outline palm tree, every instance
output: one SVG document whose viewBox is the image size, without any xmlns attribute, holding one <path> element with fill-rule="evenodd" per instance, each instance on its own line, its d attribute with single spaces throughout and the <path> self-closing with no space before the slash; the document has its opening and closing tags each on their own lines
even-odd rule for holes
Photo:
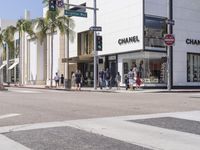
<svg viewBox="0 0 200 150">
<path fill-rule="evenodd" d="M 22 82 L 22 75 L 21 77 L 22 69 L 21 71 L 22 63 L 21 58 L 22 50 L 22 46 L 21 42 L 22 43 L 21 41 L 23 33 L 25 33 L 25 32 L 29 34 L 31 36 L 35 35 L 34 34 L 33 29 L 32 31 L 33 27 L 33 22 L 29 20 L 21 19 L 17 21 L 16 25 L 16 29 L 19 33 L 19 47 L 18 51 L 19 59 L 19 83 L 21 86 Z"/>
<path fill-rule="evenodd" d="M 4 48 L 3 43 L 3 34 L 1 30 L 0 37 L 0 48 Z M 4 88 L 3 86 L 1 76 L 0 79 L 0 90 Z M 0 61 L 0 65 L 2 62 L 3 57 L 2 53 L 4 53 L 0 51 L 0 58 L 1 56 Z M 1 75 L 1 69 L 0 71 L 0 77 Z M 4 51 L 4 50 L 3 49 L 3 51 Z"/>
<path fill-rule="evenodd" d="M 38 31 L 36 34 L 37 37 L 41 40 L 42 40 L 46 37 L 47 33 L 49 33 L 51 38 L 51 58 L 50 57 L 51 62 L 50 66 L 51 70 L 50 77 L 50 85 L 52 88 L 53 70 L 53 35 L 58 29 L 62 35 L 68 33 L 69 31 L 70 39 L 72 42 L 74 38 L 74 30 L 73 32 L 74 25 L 74 21 L 68 17 L 64 16 L 59 16 L 59 12 L 58 10 L 56 11 L 47 11 L 46 16 L 45 18 L 40 18 L 36 19 L 36 30 Z M 67 23 L 70 22 L 69 24 Z"/>
<path fill-rule="evenodd" d="M 2 46 L 5 42 L 6 43 L 6 47 L 3 47 L 6 49 L 6 53 L 7 67 L 7 82 L 9 83 L 10 81 L 9 76 L 10 78 L 9 73 L 9 69 L 8 71 L 9 64 L 10 54 L 14 56 L 14 34 L 16 31 L 16 27 L 12 26 L 9 26 L 4 30 L 2 32 L 0 43 Z"/>
</svg>

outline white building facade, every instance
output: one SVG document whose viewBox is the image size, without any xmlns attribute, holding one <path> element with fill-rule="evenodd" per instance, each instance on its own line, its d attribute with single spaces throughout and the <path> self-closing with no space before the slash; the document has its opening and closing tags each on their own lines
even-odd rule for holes
<svg viewBox="0 0 200 150">
<path fill-rule="evenodd" d="M 151 87 L 158 88 L 167 86 L 167 50 L 162 39 L 167 32 L 167 26 L 166 21 L 168 18 L 169 4 L 169 0 L 127 0 L 124 2 L 116 2 L 116 0 L 97 0 L 97 6 L 99 9 L 97 12 L 97 26 L 102 26 L 102 31 L 97 33 L 103 37 L 103 50 L 98 52 L 98 70 L 109 68 L 112 76 L 115 77 L 118 71 L 122 77 L 121 87 L 123 86 L 125 77 L 133 66 L 136 65 L 139 74 L 143 81 L 143 87 Z M 198 18 L 200 18 L 200 0 L 181 0 L 173 0 L 173 19 L 176 23 L 173 27 L 173 33 L 176 39 L 172 54 L 172 88 L 200 88 L 200 22 Z M 71 17 L 75 23 L 75 38 L 73 42 L 69 41 L 69 75 L 77 69 L 80 69 L 83 75 L 83 86 L 93 86 L 94 74 L 93 51 L 94 47 L 93 43 L 94 35 L 89 29 L 93 24 L 93 10 L 86 10 L 87 14 L 87 18 L 83 17 Z M 48 34 L 42 46 L 39 41 L 27 38 L 24 49 L 24 55 L 23 84 L 35 84 L 50 85 L 50 77 L 51 73 L 50 66 L 51 62 L 50 55 L 50 49 L 51 39 Z M 62 58 L 67 58 L 67 40 L 66 36 L 61 36 L 58 30 L 54 35 L 53 48 L 53 76 L 57 71 L 59 75 L 64 74 L 65 78 L 67 77 L 67 64 L 62 62 Z M 93 7 L 93 0 L 69 0 L 69 3 L 76 4 L 84 4 L 89 7 Z M 70 9 L 74 9 L 72 6 Z"/>
<path fill-rule="evenodd" d="M 102 32 L 97 33 L 103 37 L 103 50 L 98 52 L 99 59 L 98 64 L 99 71 L 102 68 L 109 68 L 112 76 L 115 76 L 118 71 L 122 76 L 122 86 L 124 83 L 124 78 L 135 63 L 142 79 L 143 79 L 145 87 L 166 87 L 167 83 L 167 63 L 166 59 L 167 53 L 166 47 L 163 42 L 163 37 L 167 32 L 167 26 L 166 21 L 168 17 L 169 5 L 168 0 L 128 0 L 119 3 L 114 0 L 97 0 L 97 6 L 99 9 L 97 13 L 97 25 L 102 27 Z M 183 87 L 190 88 L 200 88 L 200 22 L 198 18 L 200 17 L 200 0 L 181 0 L 183 1 L 173 0 L 173 19 L 176 23 L 173 27 L 173 33 L 176 39 L 172 54 L 172 86 L 175 88 Z M 93 24 L 93 10 L 87 10 L 88 18 L 72 17 L 75 21 L 76 26 L 75 30 L 77 34 L 74 43 L 70 43 L 70 56 L 72 59 L 78 57 L 76 61 L 77 67 L 81 69 L 86 79 L 93 78 L 93 47 L 91 44 L 93 41 L 93 35 L 89 29 Z M 81 4 L 86 3 L 86 6 L 93 7 L 93 1 L 85 0 L 74 0 L 72 4 Z M 84 58 L 88 58 L 85 61 Z"/>
</svg>

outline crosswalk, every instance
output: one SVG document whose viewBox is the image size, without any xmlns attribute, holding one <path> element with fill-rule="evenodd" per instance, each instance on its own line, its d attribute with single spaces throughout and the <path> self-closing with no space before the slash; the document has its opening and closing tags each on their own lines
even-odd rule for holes
<svg viewBox="0 0 200 150">
<path fill-rule="evenodd" d="M 4 119 L 12 117 L 19 116 L 21 114 L 13 113 L 12 114 L 8 114 L 2 115 L 1 114 L 0 119 Z"/>
<path fill-rule="evenodd" d="M 200 144 L 200 134 L 198 134 L 200 129 L 200 115 L 200 111 L 191 111 L 187 112 L 183 112 L 163 113 L 143 115 L 124 116 L 116 117 L 103 118 L 89 119 L 76 120 L 56 122 L 52 122 L 31 124 L 4 127 L 0 127 L 0 145 L 4 145 L 6 149 L 4 150 L 12 150 L 5 146 L 10 143 L 22 149 L 19 150 L 27 150 L 30 149 L 8 138 L 3 135 L 4 133 L 22 131 L 27 131 L 31 130 L 44 129 L 56 127 L 70 127 L 82 130 L 91 133 L 100 135 L 132 144 L 140 146 L 146 148 L 156 150 L 199 150 Z M 192 133 L 180 129 L 180 126 L 192 131 L 192 127 L 186 125 L 191 121 L 196 123 L 197 125 Z M 168 118 L 173 118 L 176 123 L 170 122 L 171 120 Z M 165 124 L 168 124 L 168 127 L 173 126 L 172 128 L 165 128 Z M 159 123 L 155 123 L 156 119 Z M 148 122 L 153 121 L 153 124 Z M 164 125 L 160 126 L 163 122 Z M 160 122 L 158 121 L 163 120 Z"/>
</svg>

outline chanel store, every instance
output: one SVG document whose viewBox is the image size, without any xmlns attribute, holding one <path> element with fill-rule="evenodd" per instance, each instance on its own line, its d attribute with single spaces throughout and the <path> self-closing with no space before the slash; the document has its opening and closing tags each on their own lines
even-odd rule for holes
<svg viewBox="0 0 200 150">
<path fill-rule="evenodd" d="M 99 25 L 102 25 L 103 31 L 102 30 L 103 42 L 103 51 L 98 53 L 103 58 L 114 56 L 116 57 L 117 65 L 116 63 L 117 70 L 111 69 L 121 74 L 123 79 L 121 84 L 124 85 L 124 78 L 135 63 L 138 70 L 142 71 L 143 87 L 167 87 L 167 50 L 163 40 L 164 34 L 166 34 L 167 30 L 168 6 L 168 0 L 161 0 L 157 1 L 153 0 L 135 0 L 130 2 L 115 3 L 113 7 L 111 7 L 107 10 L 108 7 L 102 7 L 105 3 L 102 1 L 99 2 L 100 11 L 98 12 L 99 16 Z M 172 74 L 171 72 L 172 80 L 172 88 L 200 88 L 200 23 L 198 19 L 200 16 L 200 2 L 197 0 L 189 1 L 185 0 L 181 1 L 177 0 L 173 0 L 173 19 L 175 23 L 173 27 L 173 33 L 176 39 L 171 56 L 172 62 Z M 100 67 L 110 66 L 104 58 L 105 64 L 99 64 Z M 109 1 L 105 4 L 110 6 L 114 4 Z"/>
<path fill-rule="evenodd" d="M 109 68 L 114 77 L 118 71 L 122 77 L 121 87 L 124 85 L 124 79 L 130 69 L 136 64 L 137 70 L 141 73 L 141 77 L 143 81 L 142 87 L 155 87 L 153 88 L 167 87 L 167 49 L 162 39 L 167 32 L 167 27 L 169 0 L 134 0 L 117 3 L 113 0 L 108 1 L 106 0 L 100 0 L 96 2 L 99 9 L 97 13 L 97 25 L 102 27 L 102 32 L 97 33 L 103 37 L 103 50 L 98 52 L 98 70 Z M 199 20 L 200 16 L 200 0 L 194 0 L 190 1 L 186 0 L 173 0 L 173 19 L 175 23 L 173 26 L 173 33 L 175 37 L 175 44 L 174 44 L 171 56 L 172 62 L 172 74 L 171 72 L 172 80 L 172 88 L 200 88 L 200 24 Z M 88 18 L 84 19 L 74 18 L 77 32 L 87 31 L 92 23 L 93 12 L 88 12 Z M 91 1 L 86 1 L 86 5 L 91 6 L 93 5 Z M 83 3 L 83 0 L 76 0 L 75 3 Z M 75 52 L 77 47 L 77 45 L 71 47 Z"/>
</svg>

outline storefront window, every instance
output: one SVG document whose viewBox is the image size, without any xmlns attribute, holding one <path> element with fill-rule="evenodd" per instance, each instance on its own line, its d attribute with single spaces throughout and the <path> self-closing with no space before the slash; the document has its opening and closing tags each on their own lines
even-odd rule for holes
<svg viewBox="0 0 200 150">
<path fill-rule="evenodd" d="M 188 53 L 187 56 L 187 81 L 190 82 L 200 82 L 200 54 L 196 54 Z"/>
<path fill-rule="evenodd" d="M 145 30 L 144 34 L 145 38 L 145 45 L 146 47 L 163 48 L 165 47 L 163 41 L 163 37 L 165 33 L 166 35 L 167 31 L 167 27 L 165 21 L 165 19 L 163 18 L 157 18 L 153 17 L 145 16 L 145 27 L 144 31 Z"/>
<path fill-rule="evenodd" d="M 88 55 L 92 53 L 93 47 L 93 32 L 88 31 L 84 32 L 78 33 L 78 54 L 81 55 Z"/>
<path fill-rule="evenodd" d="M 151 52 L 137 52 L 139 53 L 134 53 L 132 58 L 130 59 L 124 59 L 123 62 L 123 76 L 125 77 L 127 74 L 127 70 L 130 70 L 136 63 L 137 71 L 139 74 L 144 83 L 146 84 L 150 83 L 151 84 L 165 83 L 167 82 L 166 71 L 167 67 L 166 60 L 166 55 L 165 53 Z"/>
</svg>

